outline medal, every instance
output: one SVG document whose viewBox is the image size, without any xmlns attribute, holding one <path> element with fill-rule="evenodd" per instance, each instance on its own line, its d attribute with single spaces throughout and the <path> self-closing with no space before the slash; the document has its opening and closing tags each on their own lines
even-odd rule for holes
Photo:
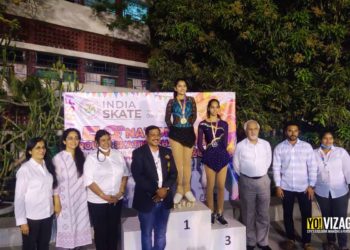
<svg viewBox="0 0 350 250">
<path fill-rule="evenodd" d="M 185 124 L 187 123 L 187 120 L 185 116 L 186 102 L 186 95 L 184 98 L 183 106 L 181 102 L 181 101 L 177 99 L 178 102 L 181 108 L 182 118 L 181 116 L 180 123 L 184 125 Z"/>
<path fill-rule="evenodd" d="M 211 144 L 211 146 L 215 148 L 216 147 L 218 146 L 218 142 L 217 141 L 213 141 Z"/>
</svg>

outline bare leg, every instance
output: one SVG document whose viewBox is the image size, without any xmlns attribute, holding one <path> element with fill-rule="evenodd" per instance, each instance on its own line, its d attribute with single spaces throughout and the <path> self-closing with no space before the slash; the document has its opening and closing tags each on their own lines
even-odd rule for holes
<svg viewBox="0 0 350 250">
<path fill-rule="evenodd" d="M 183 169 L 183 146 L 175 140 L 169 139 L 170 147 L 171 145 L 172 152 L 177 170 L 178 171 L 177 182 L 177 188 L 176 193 L 184 194 L 183 185 L 183 176 L 184 178 Z"/>
<path fill-rule="evenodd" d="M 225 184 L 226 180 L 227 170 L 227 166 L 226 166 L 220 170 L 217 174 L 217 186 L 218 190 L 217 203 L 217 211 L 220 215 L 221 214 L 223 213 L 224 199 Z"/>
<path fill-rule="evenodd" d="M 183 185 L 184 193 L 191 191 L 191 177 L 192 167 L 191 169 L 192 162 L 192 158 L 193 148 L 183 147 L 183 176 L 184 180 L 183 181 Z"/>
<path fill-rule="evenodd" d="M 214 204 L 213 195 L 215 183 L 216 172 L 214 171 L 206 165 L 205 166 L 205 170 L 207 179 L 206 194 L 206 199 L 207 205 L 213 214 L 214 210 Z"/>
</svg>

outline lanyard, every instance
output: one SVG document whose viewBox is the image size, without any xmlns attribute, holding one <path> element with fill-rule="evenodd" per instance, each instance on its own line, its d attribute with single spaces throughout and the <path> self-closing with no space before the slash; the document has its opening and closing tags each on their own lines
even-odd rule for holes
<svg viewBox="0 0 350 250">
<path fill-rule="evenodd" d="M 216 138 L 216 133 L 218 129 L 218 120 L 215 124 L 215 125 L 214 127 L 211 123 L 211 127 L 213 138 L 214 141 Z"/>
<path fill-rule="evenodd" d="M 211 144 L 212 147 L 214 148 L 218 146 L 218 143 L 216 139 L 217 139 L 216 134 L 216 133 L 218 129 L 218 120 L 215 124 L 215 125 L 214 127 L 211 123 L 211 129 L 213 137 Z"/>
<path fill-rule="evenodd" d="M 187 99 L 185 95 L 184 100 L 183 106 L 181 102 L 181 101 L 177 99 L 178 102 L 181 108 L 182 117 L 185 117 L 186 101 Z"/>
<path fill-rule="evenodd" d="M 321 149 L 320 149 L 319 153 L 324 166 L 325 167 L 326 167 L 328 162 L 330 158 L 330 156 L 332 152 L 332 150 L 327 153 L 329 154 L 325 155 L 324 154 Z"/>
</svg>

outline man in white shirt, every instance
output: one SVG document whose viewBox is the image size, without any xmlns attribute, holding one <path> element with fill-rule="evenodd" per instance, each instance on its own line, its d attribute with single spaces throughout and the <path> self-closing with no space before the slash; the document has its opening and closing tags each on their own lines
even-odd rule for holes
<svg viewBox="0 0 350 250">
<path fill-rule="evenodd" d="M 282 199 L 284 223 L 286 230 L 286 235 L 288 239 L 283 245 L 283 249 L 287 250 L 295 248 L 295 240 L 293 216 L 293 211 L 295 198 L 297 198 L 301 212 L 302 222 L 302 226 L 301 230 L 302 234 L 302 242 L 305 250 L 315 249 L 311 245 L 311 234 L 307 233 L 306 226 L 306 221 L 308 217 L 311 217 L 311 202 L 314 195 L 314 191 L 317 175 L 317 166 L 313 150 L 310 144 L 298 139 L 299 133 L 299 125 L 294 122 L 289 122 L 284 129 L 287 139 L 276 146 L 273 157 L 273 170 L 274 180 L 276 184 L 276 196 Z"/>
<path fill-rule="evenodd" d="M 159 127 L 155 126 L 150 126 L 145 129 L 147 143 L 133 151 L 131 169 L 133 177 L 135 181 L 135 188 L 133 206 L 138 212 L 141 230 L 141 238 L 142 250 L 148 250 L 157 249 L 161 250 L 165 249 L 166 243 L 166 236 L 167 224 L 171 208 L 173 207 L 173 198 L 172 189 L 176 182 L 177 176 L 177 172 L 172 154 L 170 149 L 160 146 L 161 133 Z M 154 234 L 153 247 L 152 244 L 152 232 L 154 229 Z"/>
<path fill-rule="evenodd" d="M 254 250 L 256 243 L 260 249 L 269 250 L 271 249 L 268 244 L 268 238 L 270 221 L 269 218 L 270 192 L 270 180 L 267 174 L 268 168 L 270 167 L 272 155 L 270 144 L 265 140 L 258 138 L 260 127 L 257 121 L 253 120 L 249 120 L 244 124 L 244 128 L 247 138 L 237 144 L 234 156 L 234 168 L 237 174 L 240 175 L 239 186 L 243 224 L 245 224 L 247 232 L 247 250 Z"/>
</svg>

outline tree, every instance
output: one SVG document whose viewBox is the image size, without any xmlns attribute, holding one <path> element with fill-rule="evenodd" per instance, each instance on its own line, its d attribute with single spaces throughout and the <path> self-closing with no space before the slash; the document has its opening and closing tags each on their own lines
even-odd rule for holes
<svg viewBox="0 0 350 250">
<path fill-rule="evenodd" d="M 243 1 L 155 1 L 150 10 L 148 22 L 151 32 L 153 50 L 149 63 L 151 71 L 155 77 L 169 85 L 176 77 L 181 76 L 192 79 L 195 90 L 212 89 L 232 90 L 237 92 L 239 121 L 255 118 L 262 122 L 265 129 L 279 128 L 286 119 L 297 119 L 305 122 L 314 127 L 322 127 L 329 126 L 344 130 L 350 118 L 349 105 L 349 30 L 350 1 L 333 1 L 326 4 L 320 1 Z"/>
<path fill-rule="evenodd" d="M 349 76 L 350 20 L 350 0 L 325 1 L 321 0 L 288 0 L 284 1 L 268 0 L 248 0 L 244 1 L 222 0 L 195 0 L 191 1 L 171 0 L 154 1 L 148 0 L 149 12 L 146 21 L 151 33 L 149 67 L 153 78 L 163 83 L 164 89 L 171 89 L 173 80 L 179 77 L 190 79 L 194 90 L 222 90 L 235 91 L 237 95 L 237 115 L 239 125 L 248 119 L 257 119 L 265 131 L 279 130 L 287 120 L 300 120 L 308 131 L 319 131 L 326 127 L 334 129 L 345 146 L 350 150 L 350 95 Z"/>
<path fill-rule="evenodd" d="M 303 121 L 309 130 L 319 130 L 325 127 L 330 127 L 336 130 L 343 143 L 349 148 L 350 129 L 349 124 L 350 115 L 349 106 L 350 95 L 349 86 L 349 21 L 350 1 L 334 1 L 326 3 L 322 1 L 252 1 L 154 1 L 150 10 L 148 22 L 151 30 L 152 53 L 149 63 L 152 74 L 168 86 L 178 76 L 189 77 L 194 84 L 194 88 L 200 90 L 211 89 L 232 90 L 237 92 L 237 116 L 240 123 L 248 119 L 254 118 L 261 122 L 265 131 L 281 127 L 285 121 L 293 119 Z"/>
<path fill-rule="evenodd" d="M 14 61 L 9 60 L 9 54 L 11 50 L 11 42 L 21 30 L 16 19 L 9 19 L 4 16 L 5 10 L 7 5 L 10 1 L 0 1 L 0 22 L 4 28 L 0 34 L 1 65 L 0 72 L 0 179 L 1 183 L 0 188 L 0 195 L 1 199 L 12 199 L 14 188 L 13 186 L 8 187 L 6 183 L 8 178 L 11 179 L 15 171 L 24 159 L 24 152 L 27 141 L 31 138 L 39 136 L 44 137 L 50 150 L 58 145 L 57 131 L 62 130 L 63 126 L 62 105 L 63 107 L 62 94 L 65 91 L 76 91 L 80 88 L 75 72 L 68 84 L 63 82 L 63 76 L 66 71 L 65 65 L 60 62 L 55 63 L 48 72 L 52 72 L 41 78 L 35 76 L 28 76 L 26 80 L 21 80 L 16 77 L 13 68 Z M 19 117 L 26 115 L 26 122 L 21 121 Z M 22 1 L 12 1 L 18 4 Z M 35 0 L 30 2 L 34 4 Z"/>
</svg>

